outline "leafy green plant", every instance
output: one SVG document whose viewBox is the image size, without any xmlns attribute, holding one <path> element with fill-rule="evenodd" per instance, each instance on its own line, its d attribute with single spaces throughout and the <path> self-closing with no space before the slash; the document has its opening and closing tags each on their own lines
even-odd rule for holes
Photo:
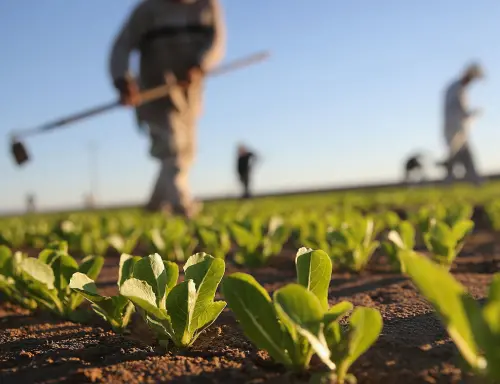
<svg viewBox="0 0 500 384">
<path fill-rule="evenodd" d="M 406 272 L 415 284 L 420 292 L 433 306 L 439 318 L 455 343 L 463 358 L 472 370 L 477 374 L 497 382 L 500 378 L 500 274 L 495 275 L 489 289 L 489 293 L 486 303 L 481 307 L 466 290 L 466 288 L 457 281 L 449 271 L 425 257 L 415 252 L 406 251 L 399 254 L 406 267 Z"/>
<path fill-rule="evenodd" d="M 450 268 L 453 262 L 463 247 L 466 236 L 470 234 L 474 227 L 474 222 L 470 220 L 466 219 L 464 220 L 458 221 L 451 227 L 444 222 L 440 221 L 432 220 L 428 232 L 425 232 L 423 236 L 426 247 L 431 252 L 431 256 L 435 262 Z"/>
<path fill-rule="evenodd" d="M 464 221 L 469 221 L 473 214 L 474 209 L 472 205 L 464 202 L 457 203 L 449 205 L 444 208 L 445 212 L 442 219 L 448 226 L 453 227 L 460 223 Z"/>
<path fill-rule="evenodd" d="M 334 263 L 342 268 L 345 268 L 352 271 L 358 272 L 365 268 L 372 256 L 374 252 L 379 246 L 379 242 L 375 240 L 376 232 L 374 229 L 374 222 L 372 218 L 367 217 L 354 219 L 349 222 L 344 222 L 338 229 L 328 232 L 327 237 L 330 248 L 330 255 Z"/>
<path fill-rule="evenodd" d="M 85 312 L 77 311 L 77 309 L 83 301 L 83 297 L 69 288 L 69 282 L 72 276 L 76 272 L 80 272 L 85 274 L 95 280 L 99 274 L 105 260 L 99 256 L 89 256 L 83 259 L 79 266 L 74 258 L 67 253 L 67 242 L 61 242 L 52 245 L 48 248 L 40 252 L 38 258 L 27 257 L 23 259 L 19 265 L 22 274 L 21 278 L 24 291 L 27 295 L 37 303 L 38 307 L 43 308 L 61 317 L 76 321 L 82 320 Z"/>
<path fill-rule="evenodd" d="M 398 256 L 399 251 L 404 249 L 413 250 L 415 246 L 415 230 L 412 224 L 408 221 L 401 221 L 396 227 L 396 228 L 390 231 L 387 236 L 387 240 L 383 241 L 381 245 L 382 249 L 388 257 L 390 263 L 396 271 L 400 271 L 404 274 L 405 269 Z"/>
<path fill-rule="evenodd" d="M 142 234 L 142 230 L 135 228 L 131 228 L 124 231 L 123 234 L 114 233 L 108 236 L 108 244 L 118 252 L 121 254 L 131 254 L 134 250 Z"/>
<path fill-rule="evenodd" d="M 198 244 L 198 239 L 192 234 L 191 229 L 182 220 L 174 219 L 166 222 L 160 231 L 159 227 L 155 227 L 145 232 L 144 234 L 149 245 L 150 251 L 152 254 L 157 253 L 161 255 L 164 259 L 172 261 L 186 261 L 187 258 L 193 254 Z"/>
<path fill-rule="evenodd" d="M 495 231 L 499 231 L 500 229 L 500 200 L 496 199 L 494 200 L 489 202 L 485 204 L 485 210 L 492 227 Z"/>
<path fill-rule="evenodd" d="M 110 324 L 113 330 L 118 333 L 123 333 L 127 327 L 135 308 L 132 302 L 125 297 L 119 294 L 111 297 L 107 296 L 103 296 L 98 293 L 95 281 L 82 272 L 77 272 L 73 274 L 69 284 L 70 289 L 78 293 L 91 303 L 91 307 L 94 311 L 97 314 Z M 120 258 L 119 269 L 119 275 L 117 284 L 119 289 L 123 282 L 129 278 L 132 274 L 134 264 L 142 258 L 126 254 L 122 254 Z"/>
<path fill-rule="evenodd" d="M 431 205 L 422 207 L 415 213 L 411 214 L 411 221 L 418 229 L 422 236 L 426 233 L 429 232 L 434 222 L 438 221 L 443 222 L 450 227 L 453 227 L 460 222 L 472 219 L 473 206 L 466 203 L 455 203 L 446 205 L 444 204 Z"/>
<path fill-rule="evenodd" d="M 401 221 L 400 217 L 397 213 L 393 211 L 389 211 L 385 210 L 384 212 L 380 213 L 376 216 L 375 225 L 376 232 L 380 233 L 385 230 L 393 230 L 397 228 Z"/>
<path fill-rule="evenodd" d="M 95 229 L 89 232 L 81 233 L 78 238 L 79 242 L 79 249 L 85 254 L 104 256 L 110 245 L 107 239 L 100 234 L 99 230 Z"/>
<path fill-rule="evenodd" d="M 223 301 L 214 301 L 216 290 L 223 276 L 225 269 L 225 260 L 203 253 L 197 253 L 189 258 L 184 266 L 185 280 L 176 285 L 179 274 L 178 265 L 169 261 L 163 261 L 159 254 L 150 255 L 134 263 L 131 276 L 120 285 L 120 294 L 134 303 L 136 308 L 151 329 L 157 336 L 160 344 L 167 347 L 170 339 L 178 347 L 186 348 L 191 346 L 203 331 L 209 327 L 218 317 L 227 304 Z"/>
<path fill-rule="evenodd" d="M 231 239 L 228 232 L 224 227 L 220 228 L 216 228 L 205 226 L 201 226 L 197 228 L 197 233 L 200 240 L 200 245 L 203 250 L 217 258 L 222 258 L 224 259 L 231 249 Z"/>
<path fill-rule="evenodd" d="M 4 245 L 13 248 L 18 248 L 24 244 L 26 235 L 26 231 L 23 227 L 23 223 L 17 220 L 15 223 L 8 227 L 1 228 L 0 235 L 0 245 Z"/>
<path fill-rule="evenodd" d="M 240 264 L 250 267 L 259 267 L 265 265 L 271 256 L 276 255 L 280 253 L 284 244 L 289 237 L 289 233 L 281 218 L 277 217 L 271 218 L 267 227 L 263 225 L 261 221 L 257 219 L 248 220 L 240 222 L 234 222 L 229 225 L 229 230 L 238 247 L 235 256 L 235 261 Z"/>
<path fill-rule="evenodd" d="M 34 309 L 37 307 L 36 302 L 28 297 L 25 297 L 22 288 L 20 264 L 26 256 L 20 252 L 15 252 L 14 255 L 8 247 L 2 245 L 0 248 L 0 291 L 4 293 L 10 299 L 24 307 L 30 309 Z"/>
<path fill-rule="evenodd" d="M 328 291 L 332 270 L 331 260 L 325 252 L 302 248 L 296 254 L 297 283 L 288 284 L 274 292 L 272 300 L 267 292 L 251 275 L 238 272 L 225 277 L 222 283 L 222 292 L 245 334 L 258 348 L 266 350 L 273 360 L 284 365 L 289 369 L 296 372 L 306 371 L 309 367 L 311 358 L 315 353 L 330 371 L 335 371 L 340 383 L 344 383 L 350 366 L 377 338 L 381 329 L 381 317 L 377 310 L 364 309 L 377 312 L 378 316 L 357 308 L 351 320 L 352 327 L 346 329 L 341 326 L 339 320 L 354 307 L 348 302 L 342 302 L 330 307 L 328 303 Z"/>
</svg>

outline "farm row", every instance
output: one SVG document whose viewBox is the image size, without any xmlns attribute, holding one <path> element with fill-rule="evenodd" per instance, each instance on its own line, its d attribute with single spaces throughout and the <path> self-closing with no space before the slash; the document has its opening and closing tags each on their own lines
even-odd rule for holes
<svg viewBox="0 0 500 384">
<path fill-rule="evenodd" d="M 373 359 L 394 329 L 394 321 L 423 306 L 435 311 L 442 330 L 454 343 L 464 367 L 478 378 L 500 380 L 500 276 L 496 275 L 495 255 L 490 255 L 488 263 L 480 259 L 481 275 L 474 281 L 461 260 L 469 257 L 469 248 L 483 235 L 494 247 L 500 209 L 492 190 L 470 191 L 464 188 L 442 192 L 437 190 L 390 191 L 377 194 L 294 198 L 256 202 L 239 207 L 235 204 L 212 204 L 201 218 L 191 223 L 155 215 L 145 216 L 132 211 L 5 219 L 1 225 L 0 288 L 10 304 L 3 303 L 5 323 L 12 325 L 9 315 L 23 314 L 28 322 L 51 318 L 45 326 L 55 323 L 110 330 L 106 335 L 134 345 L 140 340 L 147 353 L 129 360 L 165 368 L 166 358 L 170 367 L 178 367 L 175 358 L 201 359 L 197 377 L 204 383 L 217 360 L 217 372 L 209 382 L 234 381 L 237 374 L 228 367 L 236 361 L 253 371 L 237 373 L 246 381 L 277 380 L 320 382 L 399 382 L 403 373 L 395 367 L 392 377 L 388 359 L 395 351 L 387 351 L 384 357 Z M 3 336 L 7 342 L 0 365 L 7 381 L 37 376 L 33 369 L 12 367 L 12 359 L 19 359 L 19 349 L 29 325 L 15 324 L 22 329 L 8 327 Z M 389 289 L 398 291 L 386 306 L 372 300 L 387 289 L 376 284 L 365 303 L 356 294 L 338 295 L 339 285 L 380 278 L 392 280 Z M 78 356 L 85 366 L 82 381 L 122 381 L 102 363 L 96 371 L 88 367 L 89 360 Z M 164 376 L 141 367 L 142 379 L 132 378 L 134 382 L 163 380 Z M 373 361 L 384 361 L 384 373 L 373 377 L 373 369 L 365 367 L 367 356 Z M 184 367 L 175 377 L 182 382 L 193 380 L 192 368 Z M 75 383 L 75 371 L 67 361 L 58 367 Z M 105 355 L 107 345 L 100 340 L 94 347 Z M 236 358 L 231 346 L 235 339 L 240 358 Z M 119 369 L 130 362 L 118 361 L 113 367 Z M 37 354 L 54 353 L 37 346 Z M 206 354 L 212 357 L 207 369 Z M 483 298 L 481 305 L 472 296 Z M 222 362 L 215 358 L 220 355 L 226 359 Z M 16 344 L 14 334 L 21 335 Z"/>
</svg>

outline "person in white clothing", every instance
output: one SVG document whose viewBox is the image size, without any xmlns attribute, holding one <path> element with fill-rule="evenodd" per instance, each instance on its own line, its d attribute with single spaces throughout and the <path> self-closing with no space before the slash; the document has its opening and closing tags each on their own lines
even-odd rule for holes
<svg viewBox="0 0 500 384">
<path fill-rule="evenodd" d="M 457 164 L 461 164 L 465 171 L 464 179 L 477 185 L 481 184 L 482 179 L 477 173 L 473 157 L 468 142 L 468 138 L 471 122 L 473 118 L 478 116 L 481 111 L 469 109 L 468 101 L 466 92 L 474 80 L 483 79 L 484 73 L 480 65 L 475 63 L 468 66 L 460 78 L 452 82 L 447 88 L 445 94 L 444 123 L 444 133 L 445 139 L 448 149 L 448 158 L 443 164 L 446 168 L 447 173 L 446 180 L 447 182 L 455 180 L 454 170 Z"/>
</svg>

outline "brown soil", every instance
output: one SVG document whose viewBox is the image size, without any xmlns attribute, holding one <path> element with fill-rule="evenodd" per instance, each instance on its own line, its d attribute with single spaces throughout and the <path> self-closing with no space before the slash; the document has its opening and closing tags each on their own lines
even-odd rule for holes
<svg viewBox="0 0 500 384">
<path fill-rule="evenodd" d="M 91 324 L 81 325 L 55 319 L 45 314 L 32 315 L 2 299 L 0 306 L 0 383 L 143 383 L 288 383 L 308 379 L 287 375 L 282 367 L 273 363 L 264 352 L 256 350 L 239 330 L 231 313 L 227 309 L 210 329 L 199 339 L 191 350 L 166 352 L 156 345 L 148 331 L 139 318 L 134 318 L 130 335 L 117 335 L 102 321 L 95 317 Z M 379 308 L 384 318 L 384 329 L 377 343 L 353 365 L 352 370 L 360 383 L 447 383 L 470 382 L 470 376 L 462 371 L 459 354 L 427 303 L 416 291 L 412 283 L 402 276 L 386 270 L 382 258 L 376 256 L 367 271 L 359 275 L 338 272 L 333 276 L 330 291 L 330 304 L 343 300 L 349 300 L 355 304 Z M 491 232 L 479 231 L 469 240 L 453 270 L 459 280 L 469 288 L 475 298 L 484 298 L 493 273 L 500 269 L 500 239 Z M 295 279 L 294 252 L 288 251 L 273 260 L 268 267 L 248 271 L 227 261 L 227 273 L 242 271 L 251 273 L 270 292 Z M 116 293 L 117 257 L 108 257 L 99 280 L 99 285 L 103 293 L 110 294 Z"/>
</svg>

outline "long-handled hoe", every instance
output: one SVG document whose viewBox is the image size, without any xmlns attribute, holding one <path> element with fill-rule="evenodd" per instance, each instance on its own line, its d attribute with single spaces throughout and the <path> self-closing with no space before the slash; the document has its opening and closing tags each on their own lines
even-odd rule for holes
<svg viewBox="0 0 500 384">
<path fill-rule="evenodd" d="M 31 136 L 51 131 L 55 129 L 63 127 L 86 118 L 100 114 L 121 106 L 120 100 L 118 100 L 94 107 L 36 127 L 29 129 L 11 132 L 11 152 L 17 165 L 21 166 L 29 161 L 30 157 L 26 148 L 21 139 Z M 210 77 L 220 75 L 264 60 L 268 58 L 270 52 L 262 51 L 228 63 L 213 70 L 208 74 Z M 168 95 L 171 85 L 167 83 L 152 89 L 141 92 L 141 105 L 157 100 Z"/>
</svg>

